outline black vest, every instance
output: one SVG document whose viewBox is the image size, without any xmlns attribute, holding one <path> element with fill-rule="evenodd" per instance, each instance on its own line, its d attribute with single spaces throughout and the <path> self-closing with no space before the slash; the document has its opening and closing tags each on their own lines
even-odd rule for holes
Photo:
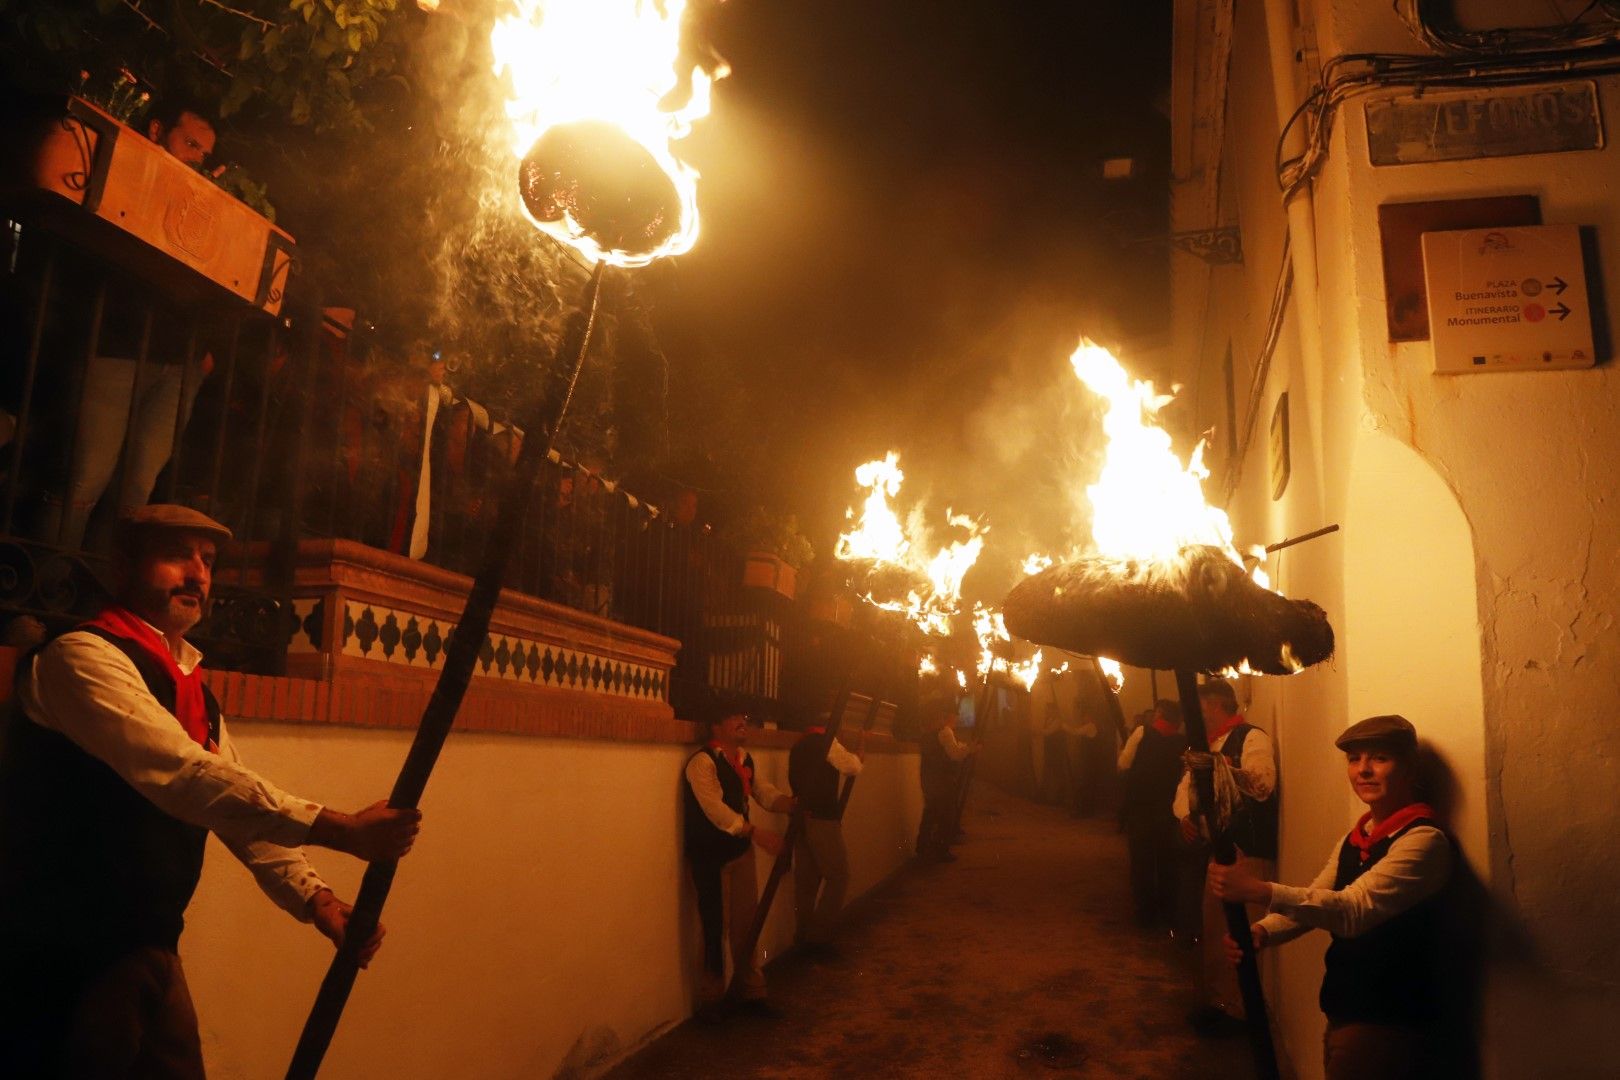
<svg viewBox="0 0 1620 1080">
<path fill-rule="evenodd" d="M 840 788 L 838 771 L 826 758 L 835 737 L 825 732 L 805 734 L 792 748 L 789 759 L 789 780 L 792 792 L 811 818 L 821 820 L 837 820 L 839 816 Z"/>
<path fill-rule="evenodd" d="M 945 799 L 954 788 L 957 763 L 952 761 L 939 741 L 939 731 L 921 733 L 919 740 L 921 782 L 926 800 Z"/>
<path fill-rule="evenodd" d="M 700 805 L 683 769 L 682 784 L 684 816 L 685 855 L 692 860 L 728 862 L 746 853 L 752 843 L 748 837 L 733 836 L 715 826 Z M 706 745 L 692 756 L 706 755 L 713 761 L 725 804 L 747 820 L 749 813 L 748 798 L 743 781 L 722 752 Z M 751 755 L 744 755 L 744 767 L 752 777 L 754 766 Z"/>
<path fill-rule="evenodd" d="M 1442 944 L 1440 920 L 1445 889 L 1354 939 L 1334 936 L 1326 954 L 1324 978 L 1319 999 L 1321 1009 L 1331 1021 L 1421 1025 L 1435 1020 L 1440 1012 L 1439 964 Z M 1367 861 L 1362 862 L 1359 849 L 1346 838 L 1341 846 L 1334 889 L 1346 888 L 1387 854 L 1396 839 L 1418 825 L 1438 827 L 1432 819 L 1420 818 L 1371 847 Z"/>
<path fill-rule="evenodd" d="M 1160 817 L 1173 822 L 1172 804 L 1183 769 L 1181 757 L 1188 744 L 1183 734 L 1163 735 L 1150 723 L 1145 728 L 1125 780 L 1123 801 L 1124 811 L 1131 820 L 1147 821 Z"/>
<path fill-rule="evenodd" d="M 1257 800 L 1241 793 L 1240 803 L 1233 815 L 1228 832 L 1234 843 L 1248 856 L 1266 859 L 1276 859 L 1278 852 L 1278 819 L 1277 794 L 1275 790 L 1264 800 Z M 1230 760 L 1234 769 L 1241 767 L 1243 747 L 1250 732 L 1257 729 L 1243 721 L 1227 734 L 1221 753 Z"/>
<path fill-rule="evenodd" d="M 172 818 L 131 787 L 113 769 L 60 734 L 32 722 L 15 702 L 7 711 L 0 760 L 0 936 L 20 929 L 31 944 L 94 962 L 145 945 L 175 950 L 183 927 L 183 917 L 201 874 L 207 830 Z M 173 714 L 177 689 L 162 664 L 136 644 L 96 628 L 83 628 L 115 645 L 131 659 L 155 699 Z M 217 743 L 220 729 L 219 705 L 205 686 L 210 738 Z M 30 655 L 18 668 L 25 679 L 34 660 Z"/>
</svg>

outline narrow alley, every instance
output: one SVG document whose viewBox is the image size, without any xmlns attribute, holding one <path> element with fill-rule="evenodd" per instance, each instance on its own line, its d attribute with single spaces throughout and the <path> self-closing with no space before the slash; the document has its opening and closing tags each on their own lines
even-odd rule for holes
<svg viewBox="0 0 1620 1080">
<path fill-rule="evenodd" d="M 1251 1075 L 1247 1043 L 1243 1038 L 1204 1042 L 1193 1035 L 1183 1019 L 1194 1005 L 1187 958 L 1162 934 L 1137 930 L 1128 910 L 1124 840 L 1109 819 L 1075 819 L 981 784 L 975 786 L 954 864 L 907 867 L 851 909 L 837 960 L 813 963 L 791 954 L 767 968 L 773 1002 L 787 1019 L 734 1018 L 719 1027 L 688 1020 L 609 1073 L 612 1078 L 756 1077 L 783 1080 L 817 1077 L 1021 1077 L 1239 1078 Z"/>
</svg>

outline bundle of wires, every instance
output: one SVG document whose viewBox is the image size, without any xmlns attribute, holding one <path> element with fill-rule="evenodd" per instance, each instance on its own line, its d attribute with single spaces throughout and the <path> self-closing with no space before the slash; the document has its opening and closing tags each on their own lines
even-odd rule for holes
<svg viewBox="0 0 1620 1080">
<path fill-rule="evenodd" d="M 1285 206 L 1311 182 L 1328 155 L 1334 117 L 1340 105 L 1354 96 L 1382 90 L 1478 89 L 1620 73 L 1620 0 L 1593 0 L 1571 19 L 1552 26 L 1469 30 L 1443 25 L 1436 16 L 1442 0 L 1392 0 L 1395 11 L 1414 36 L 1437 55 L 1359 53 L 1338 55 L 1325 62 L 1316 85 L 1283 126 L 1276 145 L 1274 163 Z M 1293 281 L 1292 256 L 1285 239 L 1271 304 L 1244 415 L 1238 461 L 1246 459 L 1272 358 L 1279 342 Z M 1298 153 L 1284 157 L 1291 137 L 1302 127 L 1305 145 Z M 1239 476 L 1234 470 L 1228 481 L 1227 498 L 1235 491 Z"/>
<path fill-rule="evenodd" d="M 1441 55 L 1358 53 L 1335 56 L 1323 65 L 1318 82 L 1282 128 L 1276 147 L 1275 165 L 1285 204 L 1310 182 L 1327 156 L 1334 114 L 1349 97 L 1380 90 L 1497 87 L 1620 73 L 1620 0 L 1593 0 L 1575 19 L 1551 27 L 1509 28 L 1475 31 L 1439 27 L 1430 16 L 1438 0 L 1394 0 L 1397 12 L 1416 37 Z M 1304 132 L 1304 148 L 1294 156 L 1284 157 L 1289 139 L 1300 124 Z"/>
</svg>

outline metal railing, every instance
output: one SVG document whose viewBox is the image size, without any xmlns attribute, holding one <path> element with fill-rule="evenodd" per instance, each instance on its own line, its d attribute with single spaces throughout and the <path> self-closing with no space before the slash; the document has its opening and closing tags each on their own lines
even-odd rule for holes
<svg viewBox="0 0 1620 1080">
<path fill-rule="evenodd" d="M 504 419 L 456 395 L 446 384 L 371 347 L 364 330 L 332 332 L 311 296 L 274 318 L 240 303 L 226 310 L 181 305 L 54 235 L 12 225 L 6 229 L 4 296 L 10 349 L 0 363 L 0 615 L 20 642 L 18 615 L 60 630 L 93 612 L 103 598 L 113 521 L 119 506 L 167 500 L 194 506 L 229 526 L 243 545 L 225 552 L 215 574 L 215 604 L 198 636 L 214 666 L 266 673 L 281 671 L 295 623 L 290 599 L 296 542 L 305 538 L 345 538 L 470 575 L 481 557 L 498 487 L 522 436 Z M 734 701 L 785 726 L 800 726 L 825 706 L 861 658 L 855 689 L 902 684 L 906 658 L 896 650 L 884 669 L 872 642 L 859 632 L 809 618 L 805 604 L 744 582 L 745 555 L 701 523 L 682 523 L 593 470 L 556 457 L 546 463 L 505 584 L 514 590 L 681 641 L 669 693 L 680 715 L 695 715 L 718 698 Z M 249 567 L 246 542 L 269 541 L 269 563 Z"/>
<path fill-rule="evenodd" d="M 267 467 L 298 429 L 286 412 L 293 397 L 279 383 L 289 337 L 287 322 L 238 303 L 227 308 L 174 303 L 149 285 L 45 229 L 7 222 L 4 235 L 0 385 L 0 602 L 10 640 L 22 643 L 91 614 L 106 595 L 113 527 L 118 507 L 154 501 L 184 501 L 224 521 L 243 539 L 279 539 L 291 524 L 279 515 L 286 470 Z M 250 590 L 222 572 L 209 625 L 203 632 L 225 663 L 253 670 L 275 670 L 285 646 L 281 615 L 291 608 L 262 585 Z"/>
</svg>

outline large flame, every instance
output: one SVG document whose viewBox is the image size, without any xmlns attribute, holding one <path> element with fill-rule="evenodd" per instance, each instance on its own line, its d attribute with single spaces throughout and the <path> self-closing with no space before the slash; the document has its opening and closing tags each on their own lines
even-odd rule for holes
<svg viewBox="0 0 1620 1080">
<path fill-rule="evenodd" d="M 846 513 L 853 527 L 840 535 L 834 555 L 840 560 L 871 562 L 877 569 L 894 568 L 910 582 L 902 597 L 880 597 L 869 594 L 863 598 L 878 607 L 902 614 L 928 635 L 947 636 L 959 607 L 963 581 L 984 548 L 983 528 L 972 518 L 947 511 L 946 526 L 961 535 L 931 552 L 931 536 L 920 508 L 913 510 L 903 522 L 891 500 L 898 496 L 904 479 L 897 452 L 891 451 L 882 459 L 866 462 L 855 470 L 856 483 L 868 490 L 858 517 L 854 508 Z"/>
<path fill-rule="evenodd" d="M 532 221 L 539 228 L 593 260 L 621 266 L 639 266 L 690 250 L 698 237 L 697 172 L 675 156 L 672 149 L 709 110 L 713 77 L 700 70 L 692 70 L 690 98 L 678 108 L 665 108 L 666 97 L 677 87 L 681 26 L 687 0 L 520 0 L 496 23 L 491 36 L 495 76 L 509 81 L 508 113 L 514 161 L 522 158 L 545 132 L 559 124 L 603 122 L 616 126 L 646 151 L 672 182 L 680 204 L 680 220 L 672 235 L 650 253 L 605 250 L 566 214 L 557 222 Z"/>
<path fill-rule="evenodd" d="M 1085 386 L 1104 400 L 1103 428 L 1107 443 L 1104 465 L 1098 479 L 1085 490 L 1092 507 L 1093 544 L 1098 554 L 1170 566 L 1181 558 L 1182 549 L 1194 545 L 1214 546 L 1247 571 L 1257 584 L 1268 589 L 1271 582 L 1261 565 L 1264 548 L 1251 548 L 1247 563 L 1234 545 L 1231 524 L 1225 512 L 1205 501 L 1202 484 L 1210 474 L 1203 462 L 1204 442 L 1200 440 L 1185 465 L 1174 451 L 1169 434 L 1157 424 L 1157 414 L 1173 397 L 1157 393 L 1151 381 L 1133 380 L 1110 350 L 1083 339 L 1071 357 L 1071 367 Z M 1246 664 L 1232 674 L 1249 672 Z"/>
<path fill-rule="evenodd" d="M 1201 440 L 1185 466 L 1174 452 L 1169 434 L 1155 422 L 1158 413 L 1172 398 L 1156 392 L 1151 382 L 1132 379 L 1109 350 L 1084 340 L 1070 358 L 1074 372 L 1089 389 L 1105 401 L 1103 427 L 1107 442 L 1105 462 L 1097 481 L 1086 488 L 1093 509 L 1092 534 L 1097 554 L 1165 563 L 1178 558 L 1182 548 L 1195 544 L 1220 548 L 1241 564 L 1232 540 L 1232 531 L 1226 513 L 1206 503 L 1201 482 L 1210 475 L 1202 459 L 1205 444 Z"/>
</svg>

